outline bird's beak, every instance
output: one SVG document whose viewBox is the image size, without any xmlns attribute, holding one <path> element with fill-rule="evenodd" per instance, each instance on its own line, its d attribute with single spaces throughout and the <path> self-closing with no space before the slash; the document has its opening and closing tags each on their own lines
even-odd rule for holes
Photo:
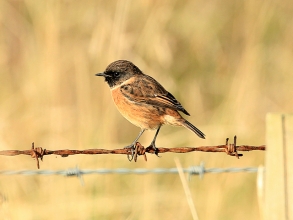
<svg viewBox="0 0 293 220">
<path fill-rule="evenodd" d="M 103 73 L 98 73 L 94 75 L 97 76 L 101 76 L 106 77 L 107 75 Z"/>
</svg>

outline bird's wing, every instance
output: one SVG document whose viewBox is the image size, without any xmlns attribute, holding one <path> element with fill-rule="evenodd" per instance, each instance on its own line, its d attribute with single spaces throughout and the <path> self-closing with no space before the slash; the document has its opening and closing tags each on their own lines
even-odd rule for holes
<svg viewBox="0 0 293 220">
<path fill-rule="evenodd" d="M 184 108 L 176 99 L 173 95 L 164 89 L 156 80 L 149 76 L 145 75 L 142 77 L 138 78 L 130 83 L 129 84 L 125 84 L 120 87 L 120 89 L 123 95 L 131 101 L 139 103 L 142 103 L 160 107 L 169 108 L 185 113 L 186 115 L 190 115 Z"/>
</svg>

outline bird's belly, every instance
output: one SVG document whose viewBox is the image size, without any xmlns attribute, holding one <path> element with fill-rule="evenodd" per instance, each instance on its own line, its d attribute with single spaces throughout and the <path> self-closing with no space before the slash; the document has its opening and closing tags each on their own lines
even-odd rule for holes
<svg viewBox="0 0 293 220">
<path fill-rule="evenodd" d="M 112 97 L 115 104 L 120 113 L 129 121 L 133 124 L 143 129 L 157 129 L 160 125 L 164 124 L 164 115 L 163 110 L 158 108 L 151 105 L 141 103 L 133 102 L 127 99 L 120 91 L 119 87 L 112 90 Z"/>
</svg>

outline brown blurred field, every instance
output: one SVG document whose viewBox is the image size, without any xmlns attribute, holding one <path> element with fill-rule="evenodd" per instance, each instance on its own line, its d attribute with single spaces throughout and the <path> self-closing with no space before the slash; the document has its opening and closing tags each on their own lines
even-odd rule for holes
<svg viewBox="0 0 293 220">
<path fill-rule="evenodd" d="M 53 150 L 59 149 L 120 148 L 130 143 L 138 135 L 139 129 L 127 122 L 117 111 L 111 99 L 107 84 L 93 74 L 103 71 L 110 62 L 119 59 L 130 59 L 146 73 L 157 79 L 176 97 L 192 115 L 187 119 L 207 134 L 207 140 L 202 140 L 184 128 L 165 126 L 158 137 L 157 147 L 195 146 L 223 144 L 226 137 L 237 135 L 239 144 L 260 145 L 265 143 L 265 117 L 267 112 L 292 112 L 293 60 L 293 4 L 289 1 L 202 1 L 128 1 L 96 1 L 92 0 L 78 1 L 28 1 L 0 1 L 0 8 L 0 104 L 0 150 L 28 149 L 33 141 L 39 146 Z M 0 219 L 192 219 L 179 175 L 169 174 L 127 175 L 84 175 L 85 187 L 81 186 L 77 177 L 68 178 L 60 176 L 0 176 Z M 206 174 L 202 180 L 195 175 L 188 183 L 200 219 L 260 219 L 261 210 L 257 204 L 256 173 L 236 173 L 232 174 Z M 222 154 L 204 153 L 191 153 L 183 155 L 165 154 L 160 158 L 149 154 L 147 163 L 140 157 L 137 163 L 127 161 L 126 157 L 121 155 L 73 156 L 66 158 L 47 156 L 41 164 L 41 169 L 48 170 L 68 169 L 77 166 L 82 169 L 111 168 L 168 168 L 175 167 L 174 157 L 179 158 L 183 167 L 198 165 L 202 160 L 207 168 L 254 167 L 264 164 L 264 152 L 248 152 L 239 160 Z M 7 157 L 1 156 L 0 170 L 36 170 L 35 161 L 26 156 Z M 140 142 L 147 146 L 154 135 L 154 131 L 145 133 Z"/>
</svg>

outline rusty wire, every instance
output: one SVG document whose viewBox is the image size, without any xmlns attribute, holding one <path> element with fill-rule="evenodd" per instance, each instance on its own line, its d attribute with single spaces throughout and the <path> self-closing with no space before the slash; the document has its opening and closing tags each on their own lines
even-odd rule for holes
<svg viewBox="0 0 293 220">
<path fill-rule="evenodd" d="M 207 152 L 224 152 L 231 156 L 234 156 L 239 159 L 244 154 L 239 154 L 238 151 L 247 151 L 260 150 L 264 151 L 267 147 L 265 145 L 257 146 L 251 146 L 245 145 L 237 146 L 236 141 L 237 137 L 234 135 L 234 143 L 232 144 L 229 143 L 229 138 L 226 139 L 225 145 L 211 146 L 188 147 L 168 148 L 157 148 L 156 152 L 152 147 L 145 148 L 137 141 L 133 155 L 133 158 L 136 163 L 138 156 L 143 155 L 146 162 L 147 160 L 146 153 L 165 153 L 169 152 L 174 153 L 187 153 L 196 151 Z M 0 155 L 9 156 L 25 155 L 29 155 L 33 158 L 36 158 L 37 166 L 38 170 L 40 168 L 39 159 L 43 160 L 43 156 L 55 154 L 53 155 L 59 155 L 62 157 L 66 157 L 70 155 L 85 154 L 121 154 L 132 155 L 131 149 L 115 149 L 111 150 L 103 149 L 97 149 L 75 150 L 66 149 L 62 150 L 49 150 L 39 147 L 35 147 L 33 142 L 30 150 L 6 150 L 0 151 Z"/>
</svg>

